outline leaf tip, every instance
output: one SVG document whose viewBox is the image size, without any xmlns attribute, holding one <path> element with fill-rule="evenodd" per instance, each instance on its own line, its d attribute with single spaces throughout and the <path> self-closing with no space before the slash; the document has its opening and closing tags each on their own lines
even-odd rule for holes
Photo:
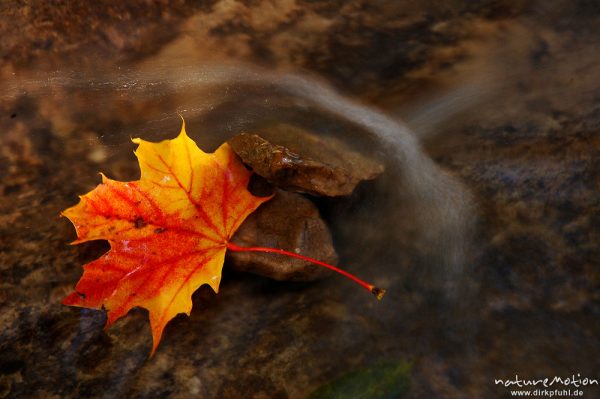
<svg viewBox="0 0 600 399">
<path fill-rule="evenodd" d="M 101 309 L 106 312 L 107 318 L 106 317 L 106 322 L 103 329 L 106 331 L 107 330 L 120 318 L 120 315 L 117 315 L 109 310 L 103 305 L 101 305 Z"/>
<path fill-rule="evenodd" d="M 79 304 L 79 299 L 80 299 L 76 292 L 73 292 L 67 296 L 63 299 L 61 303 L 64 305 L 69 306 L 77 306 L 78 302 Z"/>
<path fill-rule="evenodd" d="M 74 208 L 76 207 L 70 207 L 64 210 L 63 210 L 59 213 L 59 217 L 64 217 L 68 219 L 68 220 L 72 222 L 71 218 L 73 215 L 75 211 Z M 83 197 L 81 196 L 79 196 L 80 202 Z"/>
<path fill-rule="evenodd" d="M 186 126 L 184 117 L 180 114 L 178 113 L 182 121 L 182 124 L 179 136 L 187 136 L 186 130 L 185 128 Z"/>
<path fill-rule="evenodd" d="M 153 343 L 150 353 L 148 357 L 148 359 L 152 359 L 154 356 L 156 352 L 156 350 L 158 346 L 158 344 L 155 344 Z"/>
</svg>

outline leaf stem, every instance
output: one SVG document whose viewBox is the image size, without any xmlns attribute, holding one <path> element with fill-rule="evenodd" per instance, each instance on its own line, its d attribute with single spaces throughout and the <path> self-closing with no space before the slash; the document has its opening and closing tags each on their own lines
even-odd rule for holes
<svg viewBox="0 0 600 399">
<path fill-rule="evenodd" d="M 378 300 L 382 299 L 385 293 L 385 290 L 368 283 L 361 279 L 333 265 L 320 261 L 313 258 L 280 249 L 264 247 L 243 247 L 231 243 L 227 243 L 227 249 L 237 252 L 258 252 L 278 254 L 303 260 L 332 270 L 350 279 L 374 295 Z"/>
</svg>

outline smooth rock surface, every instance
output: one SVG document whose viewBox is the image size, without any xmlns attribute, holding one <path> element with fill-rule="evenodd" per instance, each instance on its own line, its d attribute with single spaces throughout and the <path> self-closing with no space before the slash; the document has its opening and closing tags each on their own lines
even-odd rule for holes
<svg viewBox="0 0 600 399">
<path fill-rule="evenodd" d="M 231 138 L 228 142 L 244 163 L 253 169 L 255 173 L 265 178 L 272 184 L 285 190 L 330 197 L 350 195 L 361 181 L 372 180 L 384 171 L 383 165 L 353 150 L 341 141 L 330 137 L 320 137 L 304 130 L 287 125 L 279 125 L 269 128 L 266 133 L 274 138 L 269 141 L 257 134 L 242 133 Z"/>
<path fill-rule="evenodd" d="M 263 247 L 280 249 L 310 257 L 331 264 L 336 264 L 338 258 L 332 243 L 331 235 L 327 226 L 320 216 L 317 208 L 310 200 L 298 194 L 278 190 L 274 198 L 264 204 L 245 220 L 232 239 L 232 243 L 246 247 Z M 249 272 L 277 280 L 286 281 L 311 281 L 332 274 L 329 270 L 298 259 L 272 254 L 252 252 L 229 252 L 227 259 L 229 264 L 238 271 Z"/>
</svg>

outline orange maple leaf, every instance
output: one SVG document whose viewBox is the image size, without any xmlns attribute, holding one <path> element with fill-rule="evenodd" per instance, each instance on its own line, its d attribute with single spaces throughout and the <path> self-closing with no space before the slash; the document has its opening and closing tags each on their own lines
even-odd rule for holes
<svg viewBox="0 0 600 399">
<path fill-rule="evenodd" d="M 228 144 L 224 144 L 211 154 L 205 153 L 186 135 L 184 122 L 178 138 L 157 143 L 134 139 L 139 146 L 135 153 L 139 161 L 141 172 L 141 180 L 130 182 L 113 181 L 102 174 L 102 183 L 89 193 L 80 197 L 80 202 L 62 213 L 74 224 L 78 237 L 73 244 L 102 239 L 109 240 L 111 249 L 100 258 L 84 266 L 84 273 L 73 292 L 62 301 L 64 305 L 103 309 L 107 311 L 106 329 L 134 307 L 145 307 L 149 312 L 153 341 L 151 356 L 155 352 L 167 323 L 179 313 L 190 314 L 192 307 L 191 295 L 202 285 L 207 284 L 218 292 L 226 250 L 270 253 L 298 258 L 333 270 L 347 277 L 381 299 L 386 292 L 337 267 L 306 256 L 275 248 L 253 247 L 241 247 L 229 242 L 246 217 L 271 197 L 255 197 L 246 189 L 252 172 L 247 170 Z"/>
<path fill-rule="evenodd" d="M 141 180 L 130 182 L 113 181 L 102 174 L 102 183 L 89 193 L 80 197 L 80 203 L 62 212 L 75 226 L 78 238 L 74 243 L 103 239 L 109 240 L 111 249 L 100 258 L 84 266 L 84 273 L 73 292 L 63 300 L 63 304 L 91 308 L 103 308 L 107 310 L 107 327 L 136 307 L 146 308 L 149 312 L 153 340 L 152 355 L 159 344 L 165 325 L 179 313 L 190 314 L 192 307 L 191 295 L 202 285 L 207 284 L 218 293 L 225 253 L 230 239 L 247 216 L 271 197 L 255 197 L 246 189 L 251 173 L 246 169 L 226 142 L 212 154 L 204 152 L 186 135 L 184 123 L 180 133 L 176 139 L 152 143 L 137 138 L 132 141 L 140 146 L 135 151 L 141 170 Z"/>
</svg>

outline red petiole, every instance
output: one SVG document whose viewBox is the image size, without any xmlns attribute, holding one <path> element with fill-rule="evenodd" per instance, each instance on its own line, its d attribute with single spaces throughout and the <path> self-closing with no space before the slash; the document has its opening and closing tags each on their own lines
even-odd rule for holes
<svg viewBox="0 0 600 399">
<path fill-rule="evenodd" d="M 374 295 L 378 300 L 382 299 L 385 293 L 385 290 L 374 286 L 351 274 L 337 267 L 324 262 L 322 262 L 313 258 L 279 249 L 264 247 L 243 247 L 231 243 L 227 243 L 227 249 L 238 252 L 258 252 L 278 254 L 303 260 L 329 269 L 341 274 L 350 279 Z"/>
</svg>

